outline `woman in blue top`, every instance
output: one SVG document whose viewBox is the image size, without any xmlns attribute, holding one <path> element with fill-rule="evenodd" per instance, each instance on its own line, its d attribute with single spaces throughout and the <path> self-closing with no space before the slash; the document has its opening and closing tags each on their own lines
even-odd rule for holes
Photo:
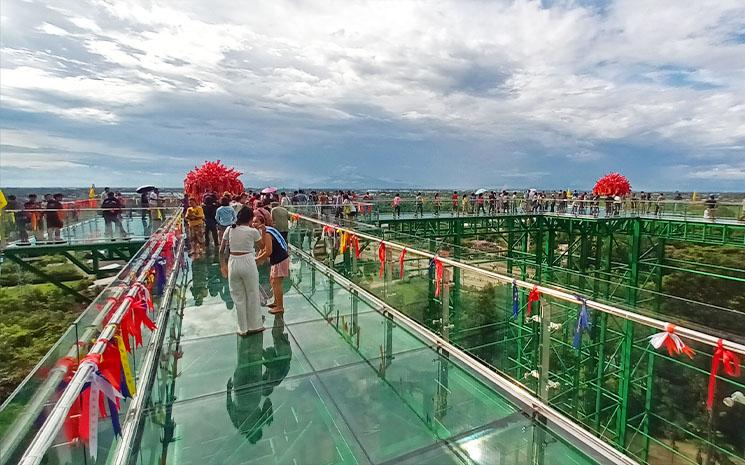
<svg viewBox="0 0 745 465">
<path fill-rule="evenodd" d="M 254 227 L 260 231 L 262 235 L 263 246 L 256 257 L 256 263 L 259 264 L 268 259 L 271 266 L 270 275 L 270 282 L 274 297 L 274 303 L 268 305 L 270 308 L 269 313 L 276 314 L 280 314 L 284 312 L 283 299 L 283 278 L 289 277 L 290 267 L 290 263 L 287 243 L 279 231 L 272 227 L 266 225 L 266 219 L 261 215 L 254 215 Z"/>
<path fill-rule="evenodd" d="M 220 202 L 220 207 L 218 207 L 215 213 L 215 220 L 217 221 L 218 237 L 222 238 L 227 228 L 235 224 L 237 217 L 235 209 L 230 206 L 230 198 L 227 197 L 223 197 Z"/>
</svg>

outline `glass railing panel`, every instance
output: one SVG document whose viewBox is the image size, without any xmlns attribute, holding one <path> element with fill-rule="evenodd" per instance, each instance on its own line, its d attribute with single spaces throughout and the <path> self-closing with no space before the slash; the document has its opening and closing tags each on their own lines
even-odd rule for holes
<svg viewBox="0 0 745 465">
<path fill-rule="evenodd" d="M 150 257 L 151 249 L 145 246 L 136 253 L 133 259 L 120 270 L 114 281 L 99 294 L 78 317 L 26 379 L 9 398 L 0 410 L 3 426 L 0 432 L 3 453 L 2 459 L 5 464 L 7 459 L 20 456 L 38 431 L 52 406 L 62 392 L 68 380 L 65 376 L 69 365 L 76 365 L 87 353 L 95 339 L 102 329 L 111 304 L 106 307 L 108 297 L 122 296 L 119 286 L 131 273 L 137 272 L 142 264 Z M 138 375 L 144 350 L 152 333 L 144 327 L 142 333 L 144 346 L 134 350 L 130 357 L 133 374 Z M 125 415 L 128 405 L 125 401 L 122 405 L 121 414 Z M 154 305 L 159 305 L 158 296 L 154 296 Z M 60 435 L 59 444 L 66 444 L 64 438 Z"/>
<path fill-rule="evenodd" d="M 733 434 L 732 419 L 738 418 L 737 406 L 723 410 L 721 399 L 743 389 L 741 380 L 720 379 L 715 421 L 711 423 L 704 407 L 712 347 L 696 347 L 702 355 L 690 362 L 686 357 L 673 359 L 649 347 L 648 338 L 656 330 L 596 311 L 579 350 L 573 346 L 580 304 L 546 297 L 533 304 L 531 315 L 527 314 L 527 289 L 518 290 L 518 316 L 512 315 L 512 285 L 494 282 L 475 270 L 445 266 L 443 286 L 439 297 L 435 297 L 434 271 L 427 259 L 409 255 L 405 263 L 403 280 L 398 275 L 397 249 L 388 265 L 394 271 L 381 280 L 378 275 L 377 243 L 372 242 L 356 261 L 341 255 L 329 264 L 367 290 L 431 330 L 444 337 L 498 372 L 506 375 L 612 444 L 616 444 L 641 461 L 663 463 L 654 460 L 666 451 L 679 459 L 695 462 L 700 454 L 734 460 L 743 456 L 736 439 L 722 437 Z M 595 290 L 588 298 L 618 300 L 621 307 L 627 306 L 629 288 L 601 273 L 596 276 L 558 269 L 543 270 L 544 279 L 562 279 L 547 273 L 564 273 L 576 283 L 568 288 Z M 647 289 L 638 289 L 636 299 L 641 302 L 650 301 L 649 306 L 632 307 L 655 316 L 652 299 L 667 302 Z M 536 267 L 527 262 L 513 261 L 513 273 L 535 276 Z M 444 250 L 442 244 L 436 244 L 437 253 L 453 255 L 453 249 Z M 712 309 L 700 304 L 707 317 L 713 316 Z M 428 250 L 420 240 L 411 240 L 419 249 Z M 544 328 L 540 316 L 547 313 L 550 319 Z M 677 385 L 685 386 L 685 395 L 675 389 Z M 461 256 L 469 256 L 470 250 L 460 250 Z M 542 339 L 546 330 L 551 334 L 548 340 Z M 447 312 L 442 309 L 446 300 Z"/>
<path fill-rule="evenodd" d="M 40 411 L 43 419 L 43 412 L 47 411 L 58 399 L 65 387 L 65 375 L 70 372 L 69 367 L 76 362 L 79 356 L 76 351 L 70 349 L 76 347 L 77 338 L 76 327 L 70 326 L 67 330 L 21 384 L 16 389 L 1 407 L 0 414 L 0 438 L 2 442 L 2 463 L 15 463 L 19 458 L 38 430 L 40 425 L 37 419 Z M 70 357 L 68 363 L 61 363 L 66 357 Z"/>
<path fill-rule="evenodd" d="M 142 241 L 151 235 L 170 217 L 177 213 L 180 208 L 165 208 L 149 209 L 129 208 L 123 209 L 113 220 L 112 217 L 104 218 L 107 211 L 99 208 L 91 208 L 58 210 L 4 211 L 3 219 L 5 231 L 2 247 L 21 247 L 87 244 L 108 241 Z M 57 234 L 47 226 L 47 215 L 54 215 L 59 217 L 63 225 Z M 36 219 L 30 220 L 29 215 L 34 215 Z M 9 218 L 13 218 L 13 222 L 9 225 Z"/>
</svg>

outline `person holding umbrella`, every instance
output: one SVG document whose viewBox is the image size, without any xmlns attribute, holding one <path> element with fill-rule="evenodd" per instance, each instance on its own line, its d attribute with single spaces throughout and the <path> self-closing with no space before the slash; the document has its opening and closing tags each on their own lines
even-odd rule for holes
<svg viewBox="0 0 745 465">
<path fill-rule="evenodd" d="M 137 193 L 141 194 L 140 201 L 141 199 L 140 206 L 142 208 L 141 212 L 141 216 L 143 223 L 146 223 L 148 219 L 151 219 L 150 209 L 149 211 L 150 198 L 149 193 L 156 188 L 152 185 L 144 185 L 135 190 Z"/>
</svg>

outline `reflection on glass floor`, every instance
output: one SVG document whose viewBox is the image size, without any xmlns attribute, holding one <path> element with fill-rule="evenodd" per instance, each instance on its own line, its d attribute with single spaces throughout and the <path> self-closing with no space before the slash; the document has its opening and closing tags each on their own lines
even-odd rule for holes
<svg viewBox="0 0 745 465">
<path fill-rule="evenodd" d="M 132 456 L 137 464 L 295 464 L 299 465 L 404 463 L 409 464 L 579 464 L 595 462 L 532 421 L 493 390 L 401 328 L 390 323 L 361 300 L 335 285 L 304 262 L 293 262 L 292 283 L 286 294 L 284 318 L 267 315 L 265 332 L 243 338 L 236 336 L 235 317 L 226 282 L 220 275 L 219 266 L 208 259 L 192 264 L 193 280 L 183 318 L 172 318 L 171 335 L 181 335 L 166 342 L 149 409 L 143 417 L 141 445 Z"/>
</svg>

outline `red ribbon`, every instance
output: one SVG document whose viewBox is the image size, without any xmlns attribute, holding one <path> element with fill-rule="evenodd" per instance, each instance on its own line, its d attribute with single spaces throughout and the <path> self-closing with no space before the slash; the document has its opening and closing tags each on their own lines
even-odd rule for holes
<svg viewBox="0 0 745 465">
<path fill-rule="evenodd" d="M 404 279 L 404 260 L 407 252 L 406 248 L 403 248 L 400 254 L 399 259 L 399 271 L 400 279 Z"/>
<path fill-rule="evenodd" d="M 717 343 L 712 360 L 712 366 L 709 379 L 707 403 L 706 405 L 708 410 L 711 411 L 713 406 L 716 388 L 717 376 L 720 364 L 723 366 L 725 374 L 734 377 L 740 376 L 740 364 L 739 359 L 735 353 L 724 348 L 722 339 L 719 339 Z"/>
<path fill-rule="evenodd" d="M 111 341 L 103 340 L 100 342 L 105 342 L 106 346 L 104 350 L 103 355 L 99 364 L 99 371 L 104 378 L 118 391 L 121 391 L 121 370 L 122 366 L 121 361 L 121 357 L 117 345 Z"/>
<path fill-rule="evenodd" d="M 354 246 L 355 256 L 358 260 L 360 257 L 361 252 L 360 249 L 359 240 L 357 236 L 353 234 L 348 237 L 348 246 Z"/>
<path fill-rule="evenodd" d="M 78 437 L 87 442 L 90 437 L 89 421 L 88 420 L 90 414 L 89 409 L 89 403 L 90 389 L 85 389 L 81 394 L 81 402 L 75 402 L 75 404 L 79 404 L 80 412 L 80 416 L 78 422 Z M 92 362 L 98 367 L 101 362 L 102 354 L 87 354 L 81 361 L 80 365 L 87 362 Z M 102 407 L 99 403 L 100 410 Z"/>
<path fill-rule="evenodd" d="M 537 286 L 534 286 L 530 292 L 529 291 L 528 299 L 527 312 L 527 316 L 531 316 L 532 308 L 532 303 L 535 302 L 539 302 L 540 298 L 540 291 L 539 291 Z"/>
<path fill-rule="evenodd" d="M 435 291 L 435 297 L 439 297 L 440 295 L 442 283 L 443 275 L 443 266 L 442 262 L 439 257 L 440 256 L 434 255 L 433 261 L 435 268 L 435 282 L 436 286 Z"/>
<path fill-rule="evenodd" d="M 144 284 L 138 282 L 133 285 L 137 290 L 136 297 L 141 300 L 148 311 L 153 311 L 154 309 L 151 293 Z"/>
<path fill-rule="evenodd" d="M 147 314 L 147 310 L 141 300 L 135 300 L 133 297 L 129 296 L 124 299 L 131 299 L 131 304 L 128 313 L 129 318 L 126 319 L 128 325 L 129 333 L 135 337 L 135 347 L 142 345 L 142 335 L 141 330 L 143 324 L 151 330 L 155 329 L 155 324 L 150 319 Z M 122 326 L 124 326 L 125 320 L 122 321 Z"/>
<path fill-rule="evenodd" d="M 379 246 L 378 253 L 378 257 L 380 262 L 380 266 L 379 275 L 380 279 L 383 279 L 385 266 L 386 256 L 386 246 L 384 242 L 381 242 Z"/>
</svg>

